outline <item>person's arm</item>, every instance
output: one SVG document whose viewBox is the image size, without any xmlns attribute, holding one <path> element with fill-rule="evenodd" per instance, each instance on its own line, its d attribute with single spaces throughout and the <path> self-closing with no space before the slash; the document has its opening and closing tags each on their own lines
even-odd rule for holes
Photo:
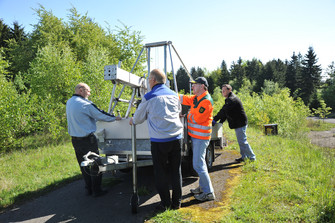
<svg viewBox="0 0 335 223">
<path fill-rule="evenodd" d="M 148 101 L 144 98 L 143 97 L 142 101 L 136 110 L 132 119 L 130 121 L 132 122 L 129 124 L 139 124 L 144 122 L 147 118 L 147 113 Z"/>
<path fill-rule="evenodd" d="M 191 106 L 193 103 L 195 96 L 196 95 L 183 95 L 182 94 L 178 95 L 179 97 L 179 99 L 182 105 L 184 105 Z"/>
<path fill-rule="evenodd" d="M 214 125 L 217 121 L 221 120 L 220 121 L 222 124 L 226 119 L 226 115 L 224 109 L 225 104 L 215 116 L 214 115 L 213 121 L 215 122 Z"/>
<path fill-rule="evenodd" d="M 112 122 L 116 120 L 116 118 L 115 116 L 108 113 L 98 108 L 95 104 L 91 103 L 92 104 L 88 104 L 84 106 L 83 106 L 85 111 L 89 114 L 88 115 L 95 119 L 95 120 L 100 121 Z M 117 119 L 120 120 L 120 118 Z"/>
</svg>

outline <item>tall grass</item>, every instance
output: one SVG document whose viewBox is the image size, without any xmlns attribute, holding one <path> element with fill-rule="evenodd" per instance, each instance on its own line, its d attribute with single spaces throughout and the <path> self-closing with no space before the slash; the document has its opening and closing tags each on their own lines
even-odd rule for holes
<svg viewBox="0 0 335 223">
<path fill-rule="evenodd" d="M 334 222 L 335 216 L 334 208 L 335 196 L 335 165 L 334 161 L 335 152 L 333 149 L 321 148 L 311 145 L 307 139 L 294 140 L 277 136 L 263 136 L 259 133 L 254 135 L 249 140 L 252 145 L 257 156 L 257 162 L 249 163 L 243 167 L 243 176 L 240 184 L 236 189 L 232 198 L 231 213 L 223 218 L 223 222 Z"/>
<path fill-rule="evenodd" d="M 39 195 L 51 190 L 72 180 L 77 179 L 81 176 L 72 146 L 68 140 L 58 145 L 52 145 L 41 147 L 35 149 L 31 148 L 26 150 L 14 151 L 10 153 L 2 154 L 0 158 L 0 210 L 9 206 Z"/>
<path fill-rule="evenodd" d="M 222 218 L 214 222 L 335 222 L 335 162 L 333 161 L 335 157 L 335 149 L 321 148 L 310 144 L 308 139 L 304 137 L 296 139 L 292 139 L 278 135 L 269 136 L 265 136 L 259 128 L 248 128 L 247 133 L 249 142 L 252 146 L 257 158 L 257 162 L 247 162 L 242 168 L 242 174 L 241 179 L 237 187 L 232 188 L 233 193 L 230 199 L 229 210 L 222 213 Z M 198 216 L 187 216 L 172 214 L 171 211 L 153 217 L 149 222 L 200 222 Z M 223 125 L 225 134 L 230 142 L 226 150 L 238 149 L 233 130 L 229 129 L 226 123 Z M 326 126 L 335 128 L 335 125 L 328 125 Z M 309 123 L 310 128 L 313 124 Z"/>
</svg>

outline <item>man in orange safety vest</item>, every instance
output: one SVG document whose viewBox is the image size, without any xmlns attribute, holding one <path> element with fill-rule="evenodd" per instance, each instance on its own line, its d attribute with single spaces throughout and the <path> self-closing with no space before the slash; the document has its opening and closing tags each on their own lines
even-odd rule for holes
<svg viewBox="0 0 335 223">
<path fill-rule="evenodd" d="M 193 151 L 193 166 L 194 170 L 198 173 L 199 177 L 199 186 L 195 189 L 191 189 L 191 191 L 194 195 L 195 199 L 202 201 L 215 200 L 214 190 L 209 176 L 207 167 L 205 159 L 206 153 L 206 149 L 210 142 L 211 134 L 212 130 L 213 110 L 213 101 L 208 91 L 208 83 L 205 77 L 199 77 L 194 80 L 196 81 L 191 81 L 192 85 L 192 90 L 195 95 L 179 95 L 180 100 L 183 105 L 191 106 L 190 111 L 187 116 L 188 126 L 188 134 L 191 138 Z"/>
</svg>

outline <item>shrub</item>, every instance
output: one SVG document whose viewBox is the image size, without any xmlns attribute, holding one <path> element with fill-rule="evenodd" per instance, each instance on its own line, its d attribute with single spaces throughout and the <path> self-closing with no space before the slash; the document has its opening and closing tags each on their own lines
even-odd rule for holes
<svg viewBox="0 0 335 223">
<path fill-rule="evenodd" d="M 242 87 L 241 91 L 237 94 L 242 102 L 248 118 L 248 124 L 262 128 L 264 124 L 268 124 L 272 123 L 278 124 L 278 130 L 280 135 L 287 136 L 293 136 L 299 131 L 303 129 L 306 118 L 309 114 L 309 110 L 300 99 L 295 101 L 291 96 L 290 98 L 290 93 L 288 89 L 282 89 L 279 93 L 275 93 L 271 96 L 264 93 L 261 95 L 254 93 L 251 96 L 248 90 L 244 90 L 244 92 Z M 222 97 L 217 101 L 215 102 L 214 111 L 214 115 L 220 110 L 224 103 L 224 98 Z"/>
<path fill-rule="evenodd" d="M 51 99 L 50 95 L 46 95 L 44 99 L 30 92 L 19 94 L 12 82 L 6 80 L 5 75 L 7 65 L 6 61 L 0 59 L 0 117 L 1 115 L 0 124 L 2 128 L 0 132 L 0 153 L 9 151 L 14 148 L 20 148 L 22 144 L 20 138 L 37 132 L 49 132 L 53 138 L 58 138 L 66 125 L 65 120 L 65 108 L 62 104 L 56 103 Z"/>
<path fill-rule="evenodd" d="M 64 45 L 58 46 L 51 45 L 47 45 L 38 51 L 36 58 L 32 61 L 28 76 L 29 81 L 31 89 L 33 93 L 45 98 L 50 97 L 47 95 L 51 95 L 51 99 L 56 103 L 60 102 L 65 104 L 66 101 L 73 92 L 73 88 L 70 87 L 78 83 L 81 76 L 79 68 L 77 63 L 74 58 L 73 54 L 68 46 Z"/>
<path fill-rule="evenodd" d="M 269 123 L 274 123 L 278 124 L 278 129 L 279 133 L 285 136 L 292 136 L 304 127 L 304 125 L 306 118 L 309 114 L 309 110 L 307 106 L 304 105 L 303 100 L 299 99 L 295 101 L 290 95 L 289 89 L 285 88 L 278 93 L 271 96 L 264 94 L 262 95 L 262 99 L 264 103 L 264 110 L 269 118 Z"/>
</svg>

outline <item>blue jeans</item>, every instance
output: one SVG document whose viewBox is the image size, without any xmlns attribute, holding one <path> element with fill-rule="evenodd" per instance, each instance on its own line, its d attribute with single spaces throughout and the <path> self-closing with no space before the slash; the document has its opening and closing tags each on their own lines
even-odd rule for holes
<svg viewBox="0 0 335 223">
<path fill-rule="evenodd" d="M 193 166 L 194 170 L 198 173 L 199 177 L 199 185 L 202 190 L 206 193 L 214 193 L 214 190 L 209 176 L 207 167 L 205 159 L 206 153 L 206 148 L 208 147 L 210 140 L 204 140 L 191 137 L 193 146 Z"/>
<path fill-rule="evenodd" d="M 240 148 L 240 152 L 243 159 L 248 158 L 251 160 L 256 160 L 256 157 L 251 147 L 247 141 L 247 137 L 246 133 L 247 125 L 240 128 L 236 128 L 235 131 L 238 143 Z"/>
</svg>

